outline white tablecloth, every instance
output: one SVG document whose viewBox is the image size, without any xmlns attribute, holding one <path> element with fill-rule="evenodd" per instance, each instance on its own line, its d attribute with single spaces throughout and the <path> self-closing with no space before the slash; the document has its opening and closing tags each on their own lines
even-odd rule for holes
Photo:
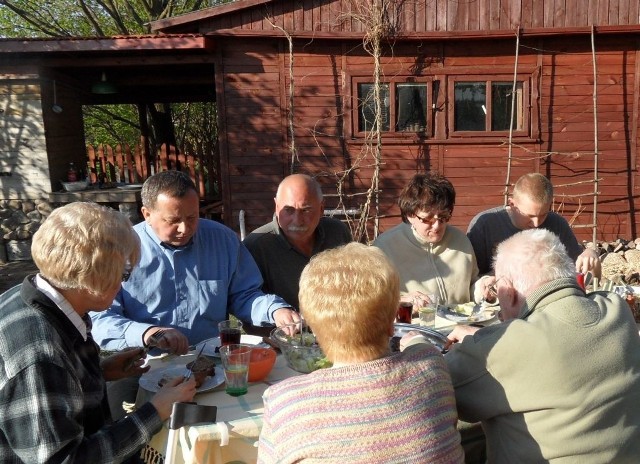
<svg viewBox="0 0 640 464">
<path fill-rule="evenodd" d="M 257 442 L 262 426 L 263 403 L 262 398 L 263 392 L 271 385 L 283 379 L 300 374 L 287 367 L 285 357 L 279 354 L 273 369 L 264 381 L 249 384 L 248 394 L 237 397 L 233 397 L 225 393 L 223 384 L 210 391 L 198 393 L 193 400 L 200 404 L 217 406 L 217 424 L 184 427 L 179 435 L 178 463 L 197 463 L 220 464 L 234 462 L 255 463 L 257 458 Z M 147 464 L 155 464 L 161 461 L 159 455 L 165 456 L 166 452 L 169 430 L 166 422 L 161 431 L 153 437 L 148 446 L 142 453 Z M 151 393 L 140 388 L 136 404 L 142 404 L 150 398 Z M 170 363 L 184 365 L 196 356 L 193 354 L 173 359 Z M 166 367 L 168 363 L 153 358 L 150 362 L 153 370 Z M 218 362 L 215 369 L 222 369 Z"/>
</svg>

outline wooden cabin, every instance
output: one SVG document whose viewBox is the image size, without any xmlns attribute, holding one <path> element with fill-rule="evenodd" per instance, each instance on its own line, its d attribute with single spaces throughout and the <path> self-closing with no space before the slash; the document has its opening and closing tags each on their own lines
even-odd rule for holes
<svg viewBox="0 0 640 464">
<path fill-rule="evenodd" d="M 452 180 L 458 195 L 452 223 L 464 229 L 476 212 L 503 203 L 505 191 L 522 173 L 537 171 L 549 176 L 555 187 L 555 209 L 571 221 L 579 238 L 591 240 L 595 226 L 597 240 L 637 236 L 638 206 L 638 118 L 640 71 L 640 4 L 639 0 L 600 2 L 537 0 L 479 0 L 475 2 L 427 1 L 355 2 L 347 0 L 244 0 L 153 23 L 152 30 L 162 33 L 196 33 L 205 35 L 215 50 L 215 75 L 225 212 L 227 223 L 236 229 L 240 209 L 245 211 L 248 231 L 271 219 L 273 199 L 277 182 L 292 171 L 317 175 L 324 185 L 328 209 L 344 210 L 352 220 L 368 204 L 368 239 L 401 221 L 395 202 L 400 189 L 415 172 L 437 170 Z M 370 96 L 379 71 L 382 130 L 378 141 L 374 128 L 375 101 Z"/>
<path fill-rule="evenodd" d="M 55 192 L 69 162 L 85 160 L 81 105 L 170 101 L 216 101 L 218 117 L 219 178 L 224 223 L 239 232 L 242 211 L 247 232 L 270 220 L 273 213 L 273 199 L 278 182 L 292 171 L 316 175 L 324 187 L 327 212 L 349 221 L 356 235 L 366 242 L 401 221 L 395 199 L 407 180 L 416 172 L 434 170 L 445 174 L 455 185 L 458 199 L 451 224 L 465 229 L 476 212 L 504 203 L 506 194 L 519 175 L 536 170 L 550 177 L 555 187 L 554 208 L 571 222 L 579 238 L 603 240 L 638 237 L 638 118 L 640 103 L 640 0 L 597 2 L 538 0 L 483 0 L 464 2 L 414 0 L 366 3 L 343 0 L 241 0 L 152 23 L 153 35 L 89 39 L 0 40 L 0 176 L 0 214 L 7 200 L 33 201 Z M 107 95 L 95 95 L 91 87 L 103 74 L 122 91 Z M 59 114 L 52 110 L 56 104 L 65 110 Z"/>
</svg>

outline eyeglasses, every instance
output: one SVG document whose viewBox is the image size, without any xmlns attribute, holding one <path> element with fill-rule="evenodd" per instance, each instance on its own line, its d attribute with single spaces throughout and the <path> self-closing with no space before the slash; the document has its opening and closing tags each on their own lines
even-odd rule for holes
<svg viewBox="0 0 640 464">
<path fill-rule="evenodd" d="M 414 215 L 415 218 L 419 220 L 423 224 L 432 227 L 437 220 L 440 224 L 444 224 L 450 221 L 451 217 L 451 213 L 446 212 L 442 212 L 432 216 L 422 216 L 422 217 L 417 214 Z"/>
<path fill-rule="evenodd" d="M 121 276 L 122 282 L 127 282 L 129 279 L 131 275 L 131 270 L 124 270 L 126 271 L 122 273 L 122 278 Z"/>
</svg>

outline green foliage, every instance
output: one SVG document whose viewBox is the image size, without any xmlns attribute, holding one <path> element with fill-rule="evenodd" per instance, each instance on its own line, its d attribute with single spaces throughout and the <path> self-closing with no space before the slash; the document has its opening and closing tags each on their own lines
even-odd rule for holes
<svg viewBox="0 0 640 464">
<path fill-rule="evenodd" d="M 208 6 L 208 0 L 49 0 L 45 1 L 23 0 L 0 0 L 0 37 L 9 38 L 32 37 L 67 37 L 71 36 L 96 37 L 146 33 L 148 22 L 198 10 Z"/>
<path fill-rule="evenodd" d="M 124 144 L 134 145 L 138 143 L 140 136 L 140 128 L 138 122 L 138 113 L 136 105 L 117 105 L 89 106 L 83 107 L 83 113 L 85 138 L 85 142 L 90 145 L 107 144 L 111 145 Z"/>
<path fill-rule="evenodd" d="M 0 0 L 0 38 L 37 38 L 104 37 L 116 35 L 131 35 L 148 33 L 148 23 L 201 9 L 211 5 L 208 0 Z M 149 136 L 152 149 L 169 140 L 185 153 L 215 153 L 217 136 L 216 123 L 216 108 L 214 103 L 200 103 L 157 105 L 149 103 L 140 116 L 137 106 L 128 104 L 83 106 L 85 142 L 92 145 L 106 144 L 113 146 L 120 144 L 137 145 L 140 140 L 140 119 L 146 119 L 151 130 Z M 226 3 L 226 0 L 211 3 Z M 170 123 L 167 128 L 165 120 Z"/>
</svg>

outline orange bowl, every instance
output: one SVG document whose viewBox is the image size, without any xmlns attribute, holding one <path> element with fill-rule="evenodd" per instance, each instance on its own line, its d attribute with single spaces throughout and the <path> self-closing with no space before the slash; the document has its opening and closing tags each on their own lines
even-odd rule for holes
<svg viewBox="0 0 640 464">
<path fill-rule="evenodd" d="M 264 380 L 271 371 L 276 361 L 276 354 L 275 349 L 256 347 L 251 349 L 251 355 L 248 373 L 248 382 L 256 382 Z"/>
</svg>

